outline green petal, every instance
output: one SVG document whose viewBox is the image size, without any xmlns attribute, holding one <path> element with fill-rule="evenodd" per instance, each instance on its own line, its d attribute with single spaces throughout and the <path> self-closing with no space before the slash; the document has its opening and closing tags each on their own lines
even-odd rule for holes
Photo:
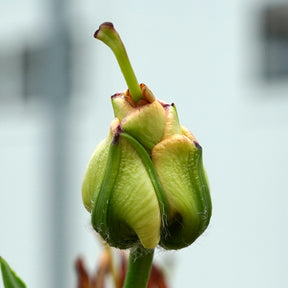
<svg viewBox="0 0 288 288">
<path fill-rule="evenodd" d="M 117 178 L 113 190 L 110 209 L 109 210 L 109 217 L 112 217 L 109 222 L 113 225 L 116 234 L 121 233 L 118 229 L 119 225 L 114 223 L 125 222 L 136 233 L 143 246 L 147 249 L 152 249 L 159 243 L 160 237 L 161 216 L 157 197 L 152 183 L 140 157 L 133 147 L 126 139 L 122 138 L 120 133 L 120 151 L 121 149 L 120 163 Z"/>
<path fill-rule="evenodd" d="M 100 189 L 103 181 L 106 169 L 108 159 L 108 155 L 111 142 L 113 138 L 113 134 L 115 130 L 119 124 L 119 119 L 115 118 L 110 125 L 110 129 L 109 134 L 96 148 L 91 157 L 87 166 L 82 185 L 82 200 L 85 207 L 90 213 L 92 209 L 94 204 L 93 200 L 94 202 Z"/>
<path fill-rule="evenodd" d="M 144 247 L 148 249 L 153 249 L 159 243 L 160 237 L 161 216 L 157 196 L 145 167 L 138 153 L 128 141 L 120 136 L 117 127 L 114 132 L 114 138 L 109 142 L 108 154 L 104 156 L 100 154 L 103 149 L 99 151 L 95 157 L 102 157 L 104 172 L 97 170 L 90 174 L 94 174 L 95 178 L 98 172 L 102 173 L 102 178 L 101 184 L 97 183 L 97 191 L 93 193 L 93 197 L 90 203 L 93 204 L 92 217 L 92 224 L 94 228 L 104 239 L 110 245 L 122 249 L 130 248 L 141 242 Z"/>
<path fill-rule="evenodd" d="M 110 135 L 102 141 L 96 148 L 92 155 L 87 167 L 84 177 L 82 185 L 82 197 L 83 203 L 86 209 L 91 212 L 93 205 L 93 201 L 97 196 L 101 187 L 105 172 L 107 163 L 108 155 L 110 144 L 112 140 L 112 135 Z"/>
<path fill-rule="evenodd" d="M 169 138 L 171 136 L 175 134 L 179 134 L 181 135 L 183 134 L 180 126 L 178 117 L 176 109 L 175 104 L 171 104 L 173 105 L 166 105 L 164 106 L 166 113 L 166 123 L 165 130 L 164 134 L 163 139 Z"/>
<path fill-rule="evenodd" d="M 152 151 L 152 160 L 163 188 L 167 196 L 170 207 L 170 212 L 168 216 L 168 233 L 165 231 L 161 237 L 161 241 L 160 245 L 168 249 L 179 249 L 189 245 L 196 240 L 199 235 L 205 230 L 209 223 L 211 212 L 211 203 L 208 185 L 202 162 L 202 150 L 199 144 L 193 142 L 185 136 L 181 135 L 175 135 L 157 144 Z"/>
<path fill-rule="evenodd" d="M 133 110 L 121 123 L 121 129 L 125 132 L 137 139 L 144 147 L 150 150 L 161 140 L 164 134 L 165 126 L 165 111 L 162 105 L 158 101 L 154 101 L 153 103 L 138 107 Z"/>
<path fill-rule="evenodd" d="M 112 104 L 115 117 L 117 117 L 121 122 L 123 118 L 127 116 L 128 113 L 133 110 L 133 108 L 126 99 L 125 93 L 119 93 L 112 96 L 111 99 Z"/>
</svg>

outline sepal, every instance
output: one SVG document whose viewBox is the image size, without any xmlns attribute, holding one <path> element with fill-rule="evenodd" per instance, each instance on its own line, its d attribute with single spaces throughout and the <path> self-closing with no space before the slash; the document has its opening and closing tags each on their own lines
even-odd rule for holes
<svg viewBox="0 0 288 288">
<path fill-rule="evenodd" d="M 183 135 L 175 135 L 166 139 L 155 146 L 152 151 L 152 161 L 168 201 L 170 210 L 168 214 L 168 225 L 166 230 L 162 232 L 160 245 L 167 249 L 179 249 L 187 246 L 194 242 L 203 232 L 209 224 L 211 213 L 211 202 L 208 184 L 202 162 L 202 150 L 199 144 L 190 140 L 189 138 Z"/>
</svg>

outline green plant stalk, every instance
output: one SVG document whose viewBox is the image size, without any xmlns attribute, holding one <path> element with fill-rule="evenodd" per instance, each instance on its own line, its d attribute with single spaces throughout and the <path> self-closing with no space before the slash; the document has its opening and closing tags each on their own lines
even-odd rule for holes
<svg viewBox="0 0 288 288">
<path fill-rule="evenodd" d="M 113 52 L 117 60 L 126 82 L 131 96 L 134 102 L 136 103 L 143 98 L 142 92 L 130 62 L 124 45 L 118 33 L 114 28 L 113 24 L 109 22 L 105 22 L 99 26 L 99 29 L 95 32 L 94 37 L 107 45 Z M 123 288 L 146 288 L 149 278 L 152 266 L 154 251 L 154 249 L 145 249 L 144 247 L 139 245 L 139 246 L 130 250 L 128 267 Z M 157 197 L 167 206 L 166 199 L 162 199 L 164 194 L 158 193 Z M 158 189 L 159 183 L 152 183 Z M 133 146 L 139 147 L 132 141 Z M 148 169 L 149 174 L 154 173 Z M 130 140 L 129 134 L 126 138 Z M 149 162 L 146 158 L 146 165 Z M 149 164 L 145 166 L 149 168 Z"/>
<path fill-rule="evenodd" d="M 99 29 L 95 32 L 94 37 L 99 40 L 103 42 L 109 47 L 110 47 L 116 58 L 126 82 L 130 92 L 131 96 L 136 104 L 142 97 L 142 92 L 140 88 L 135 74 L 133 70 L 127 54 L 126 50 L 120 37 L 116 30 L 114 28 L 113 24 L 109 22 L 105 22 L 99 26 Z"/>
<path fill-rule="evenodd" d="M 149 278 L 152 266 L 153 257 L 154 253 L 154 249 L 150 250 L 145 249 L 142 247 L 137 247 L 139 248 L 131 249 L 129 258 L 128 267 L 123 288 L 146 288 Z"/>
</svg>

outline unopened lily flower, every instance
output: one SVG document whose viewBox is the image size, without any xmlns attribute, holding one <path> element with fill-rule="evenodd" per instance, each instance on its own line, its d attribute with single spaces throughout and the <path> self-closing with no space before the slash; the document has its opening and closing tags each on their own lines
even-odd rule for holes
<svg viewBox="0 0 288 288">
<path fill-rule="evenodd" d="M 95 37 L 109 46 L 115 54 L 129 89 L 125 92 L 114 94 L 111 99 L 115 117 L 111 124 L 108 135 L 97 147 L 90 160 L 84 178 L 82 189 L 82 196 L 85 207 L 91 214 L 91 221 L 94 228 L 110 246 L 125 249 L 141 245 L 147 249 L 152 249 L 159 245 L 166 249 L 180 249 L 193 243 L 203 232 L 209 224 L 212 209 L 208 183 L 202 160 L 202 149 L 197 140 L 189 130 L 180 125 L 175 105 L 156 99 L 153 94 L 146 85 L 138 83 L 130 64 L 126 51 L 118 34 L 111 23 L 103 23 L 95 33 Z"/>
</svg>

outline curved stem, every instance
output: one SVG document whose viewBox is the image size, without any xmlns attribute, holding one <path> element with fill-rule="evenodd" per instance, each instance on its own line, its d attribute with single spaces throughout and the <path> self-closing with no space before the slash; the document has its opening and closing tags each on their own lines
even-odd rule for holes
<svg viewBox="0 0 288 288">
<path fill-rule="evenodd" d="M 128 57 L 126 50 L 120 37 L 116 30 L 114 28 L 113 24 L 109 22 L 105 22 L 99 26 L 99 29 L 95 32 L 94 37 L 100 40 L 105 43 L 109 47 L 110 47 L 114 54 L 117 60 L 130 92 L 134 102 L 138 102 L 142 97 L 142 93 Z"/>
<path fill-rule="evenodd" d="M 129 257 L 128 269 L 126 275 L 124 284 L 123 288 L 146 288 L 149 278 L 151 270 L 154 252 L 154 249 L 150 250 L 148 250 L 142 247 L 138 247 L 134 249 L 131 249 Z"/>
</svg>

